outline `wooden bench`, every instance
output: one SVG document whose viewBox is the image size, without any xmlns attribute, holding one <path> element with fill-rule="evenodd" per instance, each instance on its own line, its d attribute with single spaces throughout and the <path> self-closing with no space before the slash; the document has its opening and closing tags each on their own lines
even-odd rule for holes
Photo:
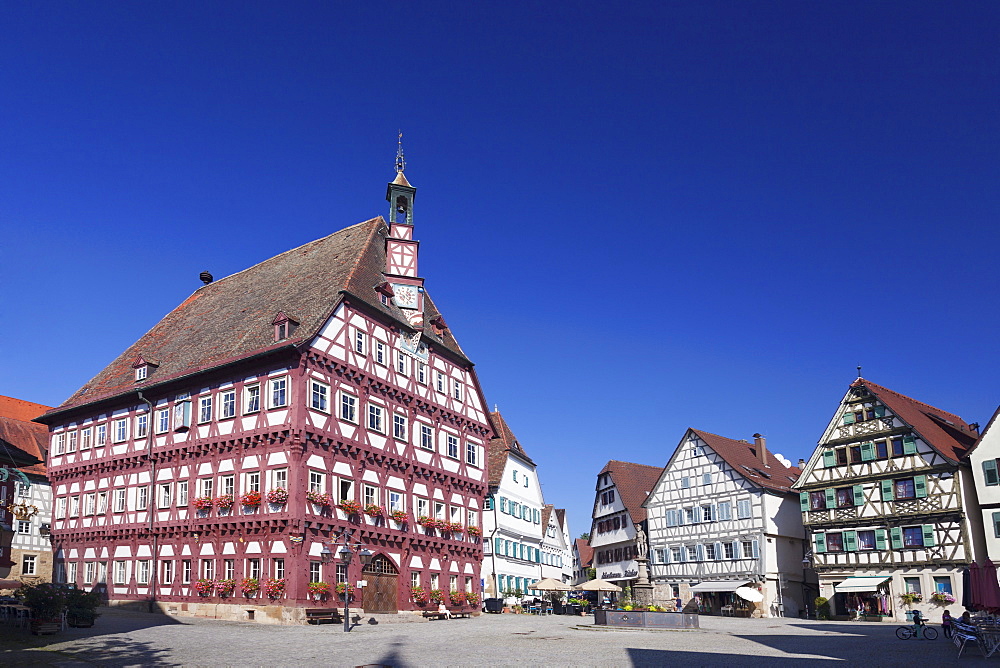
<svg viewBox="0 0 1000 668">
<path fill-rule="evenodd" d="M 319 609 L 306 609 L 305 612 L 307 623 L 312 623 L 319 624 L 325 621 L 339 623 L 343 623 L 343 617 L 339 609 L 321 608 Z"/>
<path fill-rule="evenodd" d="M 435 619 L 448 619 L 448 613 L 435 611 L 425 611 L 421 614 L 424 618 Z M 471 618 L 471 613 L 464 611 L 449 611 L 451 618 Z"/>
</svg>

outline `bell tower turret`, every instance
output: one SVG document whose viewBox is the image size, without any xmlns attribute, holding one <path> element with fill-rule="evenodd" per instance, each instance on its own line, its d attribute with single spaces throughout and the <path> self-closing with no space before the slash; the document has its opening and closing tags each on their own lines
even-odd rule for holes
<svg viewBox="0 0 1000 668">
<path fill-rule="evenodd" d="M 404 174 L 405 163 L 401 141 L 402 134 L 400 131 L 396 160 L 396 178 L 388 184 L 386 198 L 390 202 L 389 233 L 386 239 L 386 262 L 385 275 L 392 288 L 394 303 L 402 309 L 411 325 L 416 329 L 422 328 L 423 299 L 423 280 L 418 275 L 418 253 L 419 243 L 413 237 L 413 214 L 412 209 L 416 189 L 409 183 Z"/>
</svg>

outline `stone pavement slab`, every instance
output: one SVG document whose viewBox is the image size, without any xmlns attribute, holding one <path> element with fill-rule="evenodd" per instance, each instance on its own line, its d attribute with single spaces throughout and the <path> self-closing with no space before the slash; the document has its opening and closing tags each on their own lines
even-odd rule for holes
<svg viewBox="0 0 1000 668">
<path fill-rule="evenodd" d="M 590 617 L 484 615 L 479 618 L 405 624 L 363 624 L 346 634 L 340 625 L 302 626 L 274 626 L 106 610 L 93 629 L 70 629 L 53 636 L 32 637 L 27 631 L 0 628 L 0 664 L 7 666 L 55 666 L 61 668 L 101 666 L 338 666 L 385 665 L 397 667 L 442 666 L 665 666 L 870 666 L 901 667 L 953 665 L 957 648 L 942 638 L 935 641 L 897 640 L 893 624 L 701 617 L 701 630 L 667 631 L 595 630 Z M 987 664 L 974 648 L 961 657 L 962 666 Z"/>
</svg>

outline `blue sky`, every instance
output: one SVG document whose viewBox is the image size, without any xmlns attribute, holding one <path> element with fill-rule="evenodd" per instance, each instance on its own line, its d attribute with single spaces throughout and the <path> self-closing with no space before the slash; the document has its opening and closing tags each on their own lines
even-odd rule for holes
<svg viewBox="0 0 1000 668">
<path fill-rule="evenodd" d="M 427 285 L 477 369 L 486 392 L 539 465 L 547 501 L 569 509 L 574 536 L 587 529 L 595 475 L 610 457 L 662 466 L 688 426 L 739 439 L 762 431 L 772 449 L 796 460 L 809 454 L 860 364 L 866 378 L 984 424 L 1000 400 L 995 308 L 1000 168 L 1000 4 L 987 2 L 701 2 L 609 3 L 8 3 L 0 12 L 0 215 L 6 325 L 0 334 L 0 394 L 58 405 L 197 287 L 202 269 L 223 277 L 290 248 L 386 211 L 384 184 L 392 178 L 397 128 L 403 128 L 409 178 L 418 189 L 414 218 Z"/>
</svg>

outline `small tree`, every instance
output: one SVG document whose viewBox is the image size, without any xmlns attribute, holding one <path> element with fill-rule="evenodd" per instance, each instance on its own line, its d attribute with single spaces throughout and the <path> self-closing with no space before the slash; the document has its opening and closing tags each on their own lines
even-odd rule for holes
<svg viewBox="0 0 1000 668">
<path fill-rule="evenodd" d="M 827 598 L 821 596 L 814 599 L 814 603 L 816 607 L 817 619 L 828 620 L 831 618 L 831 609 L 829 601 Z"/>
<path fill-rule="evenodd" d="M 585 533 L 581 533 L 579 537 L 580 539 L 589 541 L 590 539 L 590 532 L 583 532 Z"/>
</svg>

